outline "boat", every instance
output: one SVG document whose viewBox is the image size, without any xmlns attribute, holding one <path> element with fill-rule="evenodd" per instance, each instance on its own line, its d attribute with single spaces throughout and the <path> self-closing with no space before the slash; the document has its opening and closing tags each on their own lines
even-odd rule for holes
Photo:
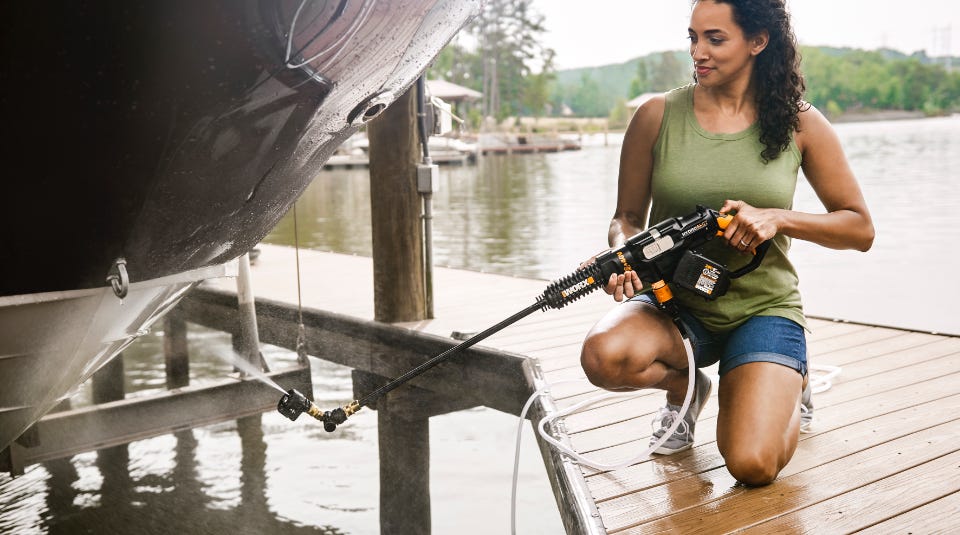
<svg viewBox="0 0 960 535">
<path fill-rule="evenodd" d="M 545 134 L 501 132 L 487 132 L 477 135 L 476 145 L 479 147 L 478 151 L 483 155 L 506 154 L 521 154 L 544 153 L 580 150 L 581 146 L 580 136 L 576 134 L 563 134 L 551 133 Z"/>
<path fill-rule="evenodd" d="M 478 152 L 478 145 L 447 135 L 431 135 L 428 139 L 428 148 L 432 163 L 440 165 L 463 165 L 476 163 Z M 348 168 L 365 168 L 369 166 L 369 142 L 365 133 L 361 131 L 356 133 L 343 143 L 327 160 L 324 165 L 325 169 Z"/>
<path fill-rule="evenodd" d="M 166 0 L 162 2 L 20 2 L 5 6 L 9 23 L 4 32 L 3 159 L 7 166 L 0 220 L 5 236 L 0 265 L 0 451 L 8 446 L 95 371 L 144 333 L 201 280 L 230 273 L 236 259 L 251 249 L 275 226 L 341 143 L 411 86 L 439 51 L 480 8 L 480 0 L 342 0 L 322 3 L 304 0 Z"/>
</svg>

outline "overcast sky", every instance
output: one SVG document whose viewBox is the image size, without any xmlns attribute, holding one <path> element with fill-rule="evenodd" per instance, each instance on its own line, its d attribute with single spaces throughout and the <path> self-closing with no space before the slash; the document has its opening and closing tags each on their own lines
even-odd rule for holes
<svg viewBox="0 0 960 535">
<path fill-rule="evenodd" d="M 619 63 L 651 52 L 686 49 L 690 0 L 533 0 L 533 7 L 545 16 L 546 44 L 557 51 L 556 67 L 561 69 Z M 960 0 L 918 0 L 904 1 L 882 0 L 788 0 L 798 41 L 804 45 L 827 45 L 871 49 L 886 47 L 909 53 L 922 49 L 932 56 L 952 55 L 960 57 Z"/>
</svg>

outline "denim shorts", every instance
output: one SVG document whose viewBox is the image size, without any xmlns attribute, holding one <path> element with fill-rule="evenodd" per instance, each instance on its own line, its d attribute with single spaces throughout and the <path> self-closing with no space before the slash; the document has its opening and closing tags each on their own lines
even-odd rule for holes
<svg viewBox="0 0 960 535">
<path fill-rule="evenodd" d="M 802 376 L 807 375 L 807 352 L 804 328 L 790 319 L 776 316 L 754 316 L 733 330 L 721 333 L 712 332 L 705 328 L 699 320 L 687 311 L 680 308 L 680 318 L 688 332 L 697 367 L 702 368 L 719 362 L 719 375 L 721 376 L 738 366 L 751 362 L 770 362 L 783 365 L 795 370 Z M 650 294 L 642 294 L 630 299 L 657 306 L 656 302 Z"/>
</svg>

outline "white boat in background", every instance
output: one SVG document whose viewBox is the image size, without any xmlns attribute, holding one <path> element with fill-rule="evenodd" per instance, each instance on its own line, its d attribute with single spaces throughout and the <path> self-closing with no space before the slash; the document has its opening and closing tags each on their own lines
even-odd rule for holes
<svg viewBox="0 0 960 535">
<path fill-rule="evenodd" d="M 463 165 L 475 163 L 479 152 L 477 144 L 452 137 L 434 135 L 429 138 L 428 148 L 432 162 L 439 165 Z M 345 141 L 338 149 L 326 162 L 324 166 L 327 169 L 340 168 L 368 167 L 369 163 L 369 140 L 364 132 L 358 132 Z"/>
</svg>

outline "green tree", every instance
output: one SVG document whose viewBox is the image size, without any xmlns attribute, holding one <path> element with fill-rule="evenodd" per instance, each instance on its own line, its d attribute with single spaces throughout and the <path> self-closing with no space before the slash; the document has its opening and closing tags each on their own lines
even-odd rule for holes
<svg viewBox="0 0 960 535">
<path fill-rule="evenodd" d="M 543 65 L 540 73 L 528 75 L 524 81 L 524 87 L 522 103 L 524 113 L 536 117 L 542 116 L 547 110 L 551 93 L 551 87 L 556 78 L 554 71 L 553 64 L 555 53 L 552 49 L 546 49 L 543 54 Z"/>
<path fill-rule="evenodd" d="M 625 128 L 630 120 L 631 116 L 628 108 L 626 99 L 620 98 L 617 101 L 611 109 L 608 116 L 608 125 L 612 128 Z"/>
<path fill-rule="evenodd" d="M 479 47 L 481 89 L 485 99 L 484 114 L 501 119 L 507 116 L 519 114 L 525 104 L 545 102 L 546 86 L 550 80 L 553 53 L 539 41 L 544 30 L 543 15 L 530 8 L 533 0 L 488 0 L 478 16 L 466 30 L 476 37 Z M 540 62 L 542 79 L 531 86 L 524 80 L 532 74 L 532 64 Z M 541 92 L 533 97 L 525 95 L 528 90 Z"/>
<path fill-rule="evenodd" d="M 637 63 L 636 76 L 632 81 L 627 96 L 629 98 L 633 98 L 642 94 L 650 91 L 649 68 L 648 63 L 646 59 L 640 58 Z"/>
<path fill-rule="evenodd" d="M 872 51 L 820 48 L 804 48 L 802 68 L 807 82 L 806 99 L 831 115 L 859 109 L 892 109 L 912 111 L 922 111 L 928 114 L 939 114 L 960 108 L 960 73 L 947 72 L 944 66 L 919 53 L 909 57 L 892 55 L 889 51 Z"/>
<path fill-rule="evenodd" d="M 588 74 L 584 72 L 581 76 L 580 84 L 574 90 L 570 98 L 570 105 L 577 115 L 588 117 L 606 116 L 610 111 L 601 98 L 601 92 L 600 87 L 596 80 Z"/>
<path fill-rule="evenodd" d="M 679 61 L 676 52 L 664 52 L 659 55 L 659 62 L 654 65 L 650 76 L 649 91 L 666 91 L 689 83 L 691 69 L 688 63 Z"/>
</svg>

